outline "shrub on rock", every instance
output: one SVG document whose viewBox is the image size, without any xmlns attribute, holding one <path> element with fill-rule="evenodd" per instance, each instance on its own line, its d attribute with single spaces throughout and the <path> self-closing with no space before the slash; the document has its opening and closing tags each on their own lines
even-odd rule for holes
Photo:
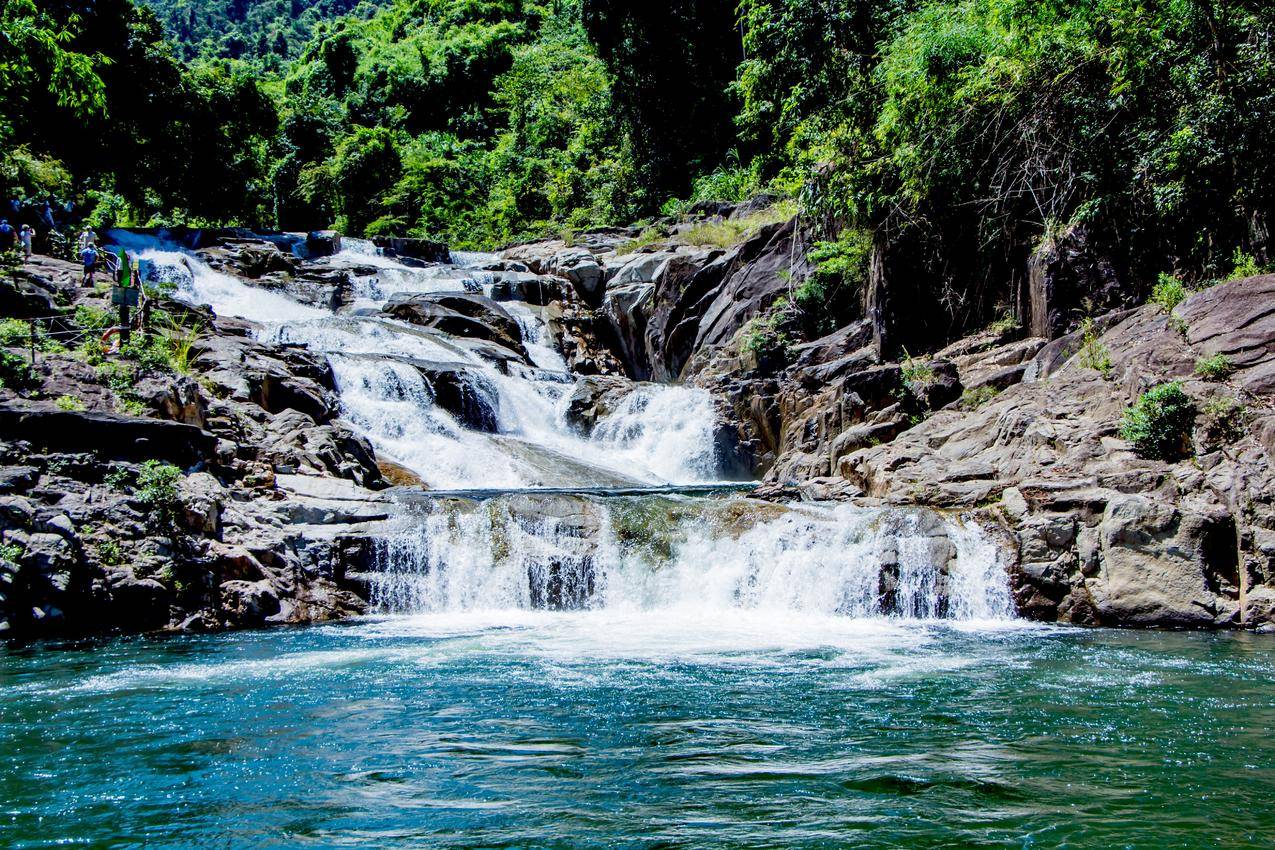
<svg viewBox="0 0 1275 850">
<path fill-rule="evenodd" d="M 1121 436 L 1132 444 L 1135 451 L 1143 457 L 1172 461 L 1190 454 L 1191 434 L 1197 414 L 1196 406 L 1184 391 L 1180 381 L 1160 385 L 1142 394 L 1138 400 L 1124 415 Z"/>
</svg>

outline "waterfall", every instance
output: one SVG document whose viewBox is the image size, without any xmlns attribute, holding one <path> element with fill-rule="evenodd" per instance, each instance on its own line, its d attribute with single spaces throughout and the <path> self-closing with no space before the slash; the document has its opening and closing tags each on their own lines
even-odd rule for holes
<svg viewBox="0 0 1275 850">
<path fill-rule="evenodd" d="M 783 506 L 741 498 L 613 497 L 524 493 L 473 501 L 456 497 L 402 504 L 394 532 L 383 541 L 379 569 L 364 577 L 377 608 L 388 613 L 553 610 L 720 612 L 747 610 L 858 617 L 976 620 L 1004 619 L 1013 613 L 1006 573 L 994 542 L 972 523 L 931 511 L 802 504 Z M 638 385 L 583 436 L 566 421 L 566 404 L 576 385 L 538 307 L 517 302 L 504 305 L 520 327 L 531 366 L 493 360 L 480 343 L 377 315 L 377 309 L 400 292 L 462 292 L 490 286 L 490 275 L 474 268 L 490 262 L 488 255 L 454 255 L 452 265 L 402 264 L 364 240 L 343 239 L 344 250 L 325 262 L 352 275 L 357 309 L 341 312 L 311 307 L 212 268 L 196 254 L 150 238 L 115 231 L 113 238 L 146 259 L 152 278 L 175 284 L 179 298 L 257 323 L 262 342 L 300 344 L 329 357 L 345 420 L 384 456 L 413 471 L 433 490 L 461 491 L 560 488 L 579 490 L 719 482 L 722 475 L 715 402 L 706 391 L 680 386 Z"/>
<path fill-rule="evenodd" d="M 385 317 L 335 312 L 310 306 L 216 270 L 195 253 L 149 236 L 113 230 L 110 238 L 147 261 L 152 279 L 174 283 L 179 297 L 191 303 L 209 305 L 219 315 L 249 319 L 260 325 L 259 340 L 303 345 L 330 358 L 345 419 L 384 455 L 416 473 L 429 487 L 442 489 L 619 486 L 704 483 L 721 478 L 713 434 L 716 418 L 711 398 L 705 391 L 678 387 L 643 387 L 585 438 L 566 421 L 564 407 L 574 383 L 539 313 L 519 302 L 506 305 L 522 328 L 535 369 L 492 364 L 473 343 Z M 329 261 L 353 273 L 358 306 L 378 307 L 398 292 L 460 292 L 474 288 L 477 274 L 451 266 L 407 267 L 364 240 L 343 239 L 343 250 Z M 465 371 L 471 383 L 490 389 L 489 411 L 496 425 L 493 433 L 477 433 L 440 406 L 426 373 L 433 363 Z"/>
<path fill-rule="evenodd" d="M 911 619 L 995 620 L 1009 618 L 1013 611 L 1005 572 L 994 543 L 977 526 L 927 510 L 867 509 L 844 505 L 781 506 L 747 499 L 642 497 L 517 496 L 470 503 L 453 500 L 423 505 L 384 546 L 381 569 L 369 577 L 375 602 L 384 612 L 453 612 L 522 609 L 579 609 L 712 611 L 761 610 L 861 617 L 890 616 Z"/>
</svg>

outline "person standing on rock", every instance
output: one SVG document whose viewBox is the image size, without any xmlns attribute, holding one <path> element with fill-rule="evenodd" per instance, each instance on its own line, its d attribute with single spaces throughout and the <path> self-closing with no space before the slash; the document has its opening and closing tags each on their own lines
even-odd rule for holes
<svg viewBox="0 0 1275 850">
<path fill-rule="evenodd" d="M 33 251 L 33 243 L 36 233 L 32 227 L 28 224 L 22 224 L 19 234 L 19 241 L 23 253 L 24 261 L 30 261 Z"/>
<path fill-rule="evenodd" d="M 7 219 L 0 219 L 0 251 L 8 251 L 14 248 L 16 237 L 16 233 L 13 227 L 9 223 Z"/>
<path fill-rule="evenodd" d="M 95 284 L 95 276 L 98 257 L 98 253 L 95 245 L 90 242 L 81 252 L 81 257 L 84 267 L 82 285 L 88 287 L 93 287 Z"/>
<path fill-rule="evenodd" d="M 96 236 L 94 232 L 90 227 L 86 226 L 79 236 L 78 251 L 82 254 L 87 248 L 91 246 L 95 247 L 96 243 Z"/>
</svg>

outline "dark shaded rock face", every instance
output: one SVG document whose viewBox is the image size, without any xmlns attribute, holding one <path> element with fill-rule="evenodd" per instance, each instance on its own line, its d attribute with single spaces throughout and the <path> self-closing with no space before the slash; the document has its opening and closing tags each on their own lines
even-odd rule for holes
<svg viewBox="0 0 1275 850">
<path fill-rule="evenodd" d="M 429 240 L 400 238 L 377 237 L 372 240 L 375 245 L 383 250 L 387 256 L 433 264 L 449 263 L 451 259 L 451 253 L 447 245 Z"/>
<path fill-rule="evenodd" d="M 568 422 L 585 434 L 591 433 L 598 422 L 616 410 L 626 397 L 637 388 L 629 379 L 615 376 L 596 376 L 586 378 L 578 382 L 572 394 L 568 397 L 565 415 Z"/>
<path fill-rule="evenodd" d="M 215 436 L 192 426 L 147 418 L 90 412 L 76 412 L 53 409 L 24 409 L 0 404 L 0 439 L 25 441 L 40 449 L 60 453 L 91 453 L 104 458 L 124 460 L 160 459 L 182 466 L 192 466 L 209 460 L 214 456 Z"/>
<path fill-rule="evenodd" d="M 1129 289 L 1122 286 L 1113 264 L 1092 246 L 1092 237 L 1083 226 L 1076 226 L 1046 241 L 1031 258 L 1028 265 L 1029 332 L 1034 336 L 1053 339 L 1075 328 L 1084 314 L 1130 306 Z"/>
<path fill-rule="evenodd" d="M 495 388 L 486 377 L 467 367 L 450 367 L 436 365 L 422 369 L 437 404 L 450 413 L 461 423 L 470 429 L 487 433 L 496 433 L 499 429 L 499 396 Z"/>
</svg>

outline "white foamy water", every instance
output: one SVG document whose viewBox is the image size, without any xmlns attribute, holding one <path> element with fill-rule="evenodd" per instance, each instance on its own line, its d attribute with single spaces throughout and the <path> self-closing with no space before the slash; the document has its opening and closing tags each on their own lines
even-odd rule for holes
<svg viewBox="0 0 1275 850">
<path fill-rule="evenodd" d="M 386 318 L 339 314 L 311 306 L 215 270 L 195 254 L 148 237 L 115 230 L 111 237 L 151 264 L 154 277 L 174 283 L 182 299 L 211 306 L 217 314 L 249 319 L 262 325 L 259 337 L 266 342 L 301 344 L 329 356 L 340 395 L 344 419 L 367 438 L 380 453 L 412 470 L 431 487 L 448 489 L 700 483 L 718 480 L 720 466 L 712 437 L 716 418 L 708 393 L 681 387 L 642 387 L 613 416 L 603 420 L 591 438 L 580 435 L 565 421 L 563 408 L 574 384 L 537 308 L 515 302 L 503 305 L 519 323 L 534 370 L 511 365 L 506 371 L 476 353 L 475 344 Z M 346 239 L 332 264 L 359 272 L 353 279 L 355 306 L 377 308 L 396 293 L 473 291 L 477 274 L 453 266 L 407 267 L 364 240 Z M 435 404 L 436 393 L 423 373 L 408 362 L 384 359 L 390 357 L 457 365 L 482 389 L 497 424 L 496 433 L 478 433 Z M 490 255 L 471 255 L 459 258 L 474 265 L 489 261 Z"/>
<path fill-rule="evenodd" d="M 1011 597 L 996 545 L 975 525 L 931 512 L 816 505 L 778 506 L 749 500 L 514 496 L 482 502 L 444 501 L 404 509 L 401 532 L 388 541 L 379 570 L 369 578 L 376 603 L 383 611 L 455 620 L 487 617 L 514 625 L 551 611 L 588 612 L 591 621 L 625 624 L 665 622 L 691 639 L 700 624 L 713 623 L 725 646 L 739 638 L 722 625 L 743 614 L 776 635 L 795 622 L 824 623 L 857 619 L 1002 623 L 1012 616 Z M 413 471 L 433 489 L 579 488 L 716 482 L 721 474 L 714 400 L 707 392 L 686 387 L 641 385 L 585 436 L 567 425 L 563 411 L 575 385 L 538 308 L 516 302 L 504 305 L 519 324 L 532 366 L 496 363 L 482 356 L 483 345 L 376 315 L 337 313 L 305 305 L 212 269 L 195 254 L 130 235 L 127 243 L 187 300 L 259 323 L 262 341 L 303 345 L 329 356 L 346 422 L 371 442 L 379 453 Z M 482 274 L 449 266 L 410 268 L 384 256 L 371 244 L 350 239 L 333 264 L 357 270 L 354 287 L 359 306 L 377 307 L 398 291 L 470 291 Z M 464 410 L 444 410 L 434 379 L 461 384 Z M 490 257 L 460 258 L 478 266 Z"/>
<path fill-rule="evenodd" d="M 443 503 L 426 507 L 385 550 L 383 567 L 373 578 L 374 599 L 384 611 L 442 613 L 552 609 L 678 612 L 681 618 L 734 611 L 772 612 L 860 618 L 887 616 L 919 620 L 1000 621 L 1013 616 L 1008 583 L 994 543 L 975 526 L 958 519 L 923 510 L 867 509 L 844 505 L 781 506 L 747 500 L 635 498 L 515 497 L 470 504 Z"/>
</svg>

